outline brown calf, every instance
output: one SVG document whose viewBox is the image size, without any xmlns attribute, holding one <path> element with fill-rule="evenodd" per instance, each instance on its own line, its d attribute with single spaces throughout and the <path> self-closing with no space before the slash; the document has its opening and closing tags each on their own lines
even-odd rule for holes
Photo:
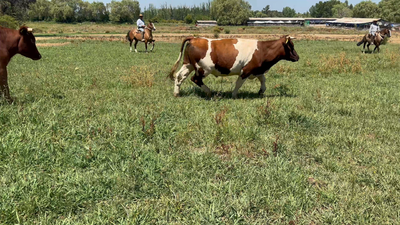
<svg viewBox="0 0 400 225">
<path fill-rule="evenodd" d="M 40 60 L 41 56 L 37 49 L 35 42 L 36 42 L 34 35 L 32 33 L 32 29 L 24 26 L 17 30 L 10 29 L 8 28 L 0 27 L 0 97 L 3 96 L 9 102 L 13 102 L 10 96 L 7 78 L 7 66 L 11 59 L 14 55 L 19 54 L 34 60 Z"/>
</svg>

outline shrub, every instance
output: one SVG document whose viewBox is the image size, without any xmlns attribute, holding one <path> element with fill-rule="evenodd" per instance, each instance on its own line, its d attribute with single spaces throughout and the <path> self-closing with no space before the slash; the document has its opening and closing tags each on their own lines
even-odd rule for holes
<svg viewBox="0 0 400 225">
<path fill-rule="evenodd" d="M 186 24 L 192 24 L 193 22 L 193 16 L 190 14 L 188 14 L 185 18 L 184 20 Z"/>
<path fill-rule="evenodd" d="M 0 16 L 0 26 L 1 26 L 13 29 L 17 29 L 19 25 L 16 19 L 8 15 L 2 15 L 4 16 Z"/>
<path fill-rule="evenodd" d="M 230 29 L 226 29 L 224 30 L 225 34 L 230 34 Z"/>
<path fill-rule="evenodd" d="M 213 32 L 216 33 L 220 33 L 221 31 L 221 30 L 219 26 L 215 26 L 213 29 Z"/>
</svg>

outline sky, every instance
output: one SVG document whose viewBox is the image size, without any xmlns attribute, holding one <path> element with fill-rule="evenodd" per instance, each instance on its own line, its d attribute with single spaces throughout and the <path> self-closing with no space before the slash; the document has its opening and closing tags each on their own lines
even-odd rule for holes
<svg viewBox="0 0 400 225">
<path fill-rule="evenodd" d="M 268 0 L 246 0 L 252 6 L 252 10 L 262 10 L 265 6 L 270 5 L 270 10 L 275 10 L 282 11 L 283 8 L 287 6 L 294 9 L 298 12 L 302 13 L 307 12 L 312 5 L 314 5 L 320 1 L 327 1 L 325 0 Z M 141 9 L 147 8 L 149 4 L 153 4 L 156 8 L 160 8 L 161 6 L 166 4 L 174 6 L 184 6 L 182 5 L 191 6 L 198 5 L 204 2 L 208 2 L 208 0 L 168 0 L 170 1 L 162 0 L 138 0 L 140 4 Z M 366 0 L 348 0 L 350 5 L 351 4 L 355 5 Z M 111 0 L 94 0 L 106 3 L 112 2 Z M 372 2 L 379 3 L 381 0 L 372 0 Z M 93 2 L 93 0 L 89 0 L 89 2 Z M 341 0 L 342 3 L 346 0 Z M 115 1 L 121 1 L 117 0 Z"/>
</svg>

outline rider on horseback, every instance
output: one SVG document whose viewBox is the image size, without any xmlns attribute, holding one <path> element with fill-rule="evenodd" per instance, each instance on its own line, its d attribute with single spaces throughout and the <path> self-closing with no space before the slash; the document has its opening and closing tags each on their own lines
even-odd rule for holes
<svg viewBox="0 0 400 225">
<path fill-rule="evenodd" d="M 142 34 L 142 41 L 145 41 L 144 37 L 145 33 L 144 30 L 145 32 L 144 28 L 145 30 L 145 24 L 143 20 L 143 14 L 141 14 L 140 13 L 139 18 L 137 21 L 138 32 L 139 30 Z"/>
<path fill-rule="evenodd" d="M 377 32 L 380 32 L 380 28 L 378 24 L 376 23 L 379 21 L 375 20 L 374 20 L 371 25 L 369 30 L 369 34 L 372 39 L 375 39 L 375 36 Z"/>
</svg>

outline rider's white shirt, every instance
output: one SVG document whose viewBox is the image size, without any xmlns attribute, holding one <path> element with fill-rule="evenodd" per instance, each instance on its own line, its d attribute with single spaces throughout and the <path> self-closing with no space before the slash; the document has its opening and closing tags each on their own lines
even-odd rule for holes
<svg viewBox="0 0 400 225">
<path fill-rule="evenodd" d="M 141 26 L 145 26 L 145 25 L 144 21 L 139 18 L 137 21 L 137 24 L 138 30 L 143 31 L 144 31 L 144 28 Z"/>
<path fill-rule="evenodd" d="M 380 29 L 379 25 L 377 25 L 371 24 L 369 31 L 369 34 L 375 35 L 375 33 L 380 31 Z"/>
</svg>

